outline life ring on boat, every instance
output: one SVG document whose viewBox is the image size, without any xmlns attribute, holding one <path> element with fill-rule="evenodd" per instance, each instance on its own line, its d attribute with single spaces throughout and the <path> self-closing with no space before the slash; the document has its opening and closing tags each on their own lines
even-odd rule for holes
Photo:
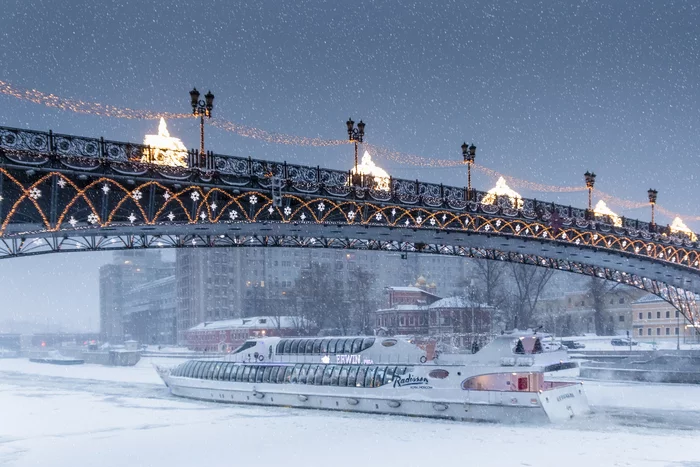
<svg viewBox="0 0 700 467">
<path fill-rule="evenodd" d="M 264 355 L 260 354 L 258 357 L 258 359 L 260 362 L 264 361 L 265 358 Z"/>
<path fill-rule="evenodd" d="M 421 364 L 422 363 L 426 363 L 427 361 L 427 360 L 426 356 L 421 356 L 419 360 Z"/>
</svg>

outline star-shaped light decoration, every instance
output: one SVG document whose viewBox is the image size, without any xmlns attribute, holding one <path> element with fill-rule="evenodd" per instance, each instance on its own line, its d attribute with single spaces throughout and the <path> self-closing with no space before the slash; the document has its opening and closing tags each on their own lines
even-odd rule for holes
<svg viewBox="0 0 700 467">
<path fill-rule="evenodd" d="M 419 215 L 416 219 L 416 223 L 419 224 L 421 224 L 423 219 L 422 220 L 422 216 Z"/>
<path fill-rule="evenodd" d="M 393 218 L 396 214 L 396 209 L 394 208 L 392 208 L 391 213 L 391 214 Z"/>
<path fill-rule="evenodd" d="M 348 219 L 351 221 L 353 221 L 355 217 L 355 211 L 349 211 L 348 214 Z"/>
<path fill-rule="evenodd" d="M 101 189 L 106 196 L 110 190 L 110 188 L 108 184 L 106 182 L 102 187 Z"/>
<path fill-rule="evenodd" d="M 323 212 L 325 210 L 325 206 L 324 202 L 320 202 L 317 207 L 317 208 L 319 212 Z"/>
<path fill-rule="evenodd" d="M 302 213 L 300 217 L 301 220 L 304 221 L 305 221 L 306 217 L 305 213 Z"/>
<path fill-rule="evenodd" d="M 218 206 L 216 203 L 217 202 L 212 202 L 210 206 L 210 207 L 212 211 L 216 211 L 216 210 Z"/>
<path fill-rule="evenodd" d="M 272 214 L 274 211 L 274 209 L 271 205 L 268 209 L 269 214 Z"/>
<path fill-rule="evenodd" d="M 33 187 L 29 192 L 29 197 L 34 200 L 36 200 L 42 196 L 42 195 L 41 191 L 36 187 Z"/>
<path fill-rule="evenodd" d="M 198 192 L 197 191 L 193 191 L 190 196 L 192 200 L 196 202 L 197 201 L 200 199 L 200 196 Z"/>
<path fill-rule="evenodd" d="M 410 223 L 408 219 L 405 220 L 405 224 L 407 227 Z"/>
<path fill-rule="evenodd" d="M 431 218 L 430 221 L 431 226 L 433 226 L 437 223 L 436 222 L 435 218 Z"/>
<path fill-rule="evenodd" d="M 442 217 L 442 221 L 445 222 L 446 220 L 446 214 L 443 213 Z"/>
<path fill-rule="evenodd" d="M 0 194 L 0 201 L 1 203 L 4 199 Z"/>
<path fill-rule="evenodd" d="M 163 195 L 163 196 L 166 201 L 166 202 L 170 199 L 171 195 L 169 192 L 170 191 L 166 191 Z"/>
<path fill-rule="evenodd" d="M 58 179 L 57 184 L 61 189 L 65 187 L 67 183 L 65 179 L 61 178 Z"/>
<path fill-rule="evenodd" d="M 132 192 L 132 198 L 137 201 L 139 201 L 143 196 L 142 192 L 138 189 L 137 189 Z"/>
<path fill-rule="evenodd" d="M 172 222 L 175 217 L 175 216 L 172 211 L 167 215 L 167 216 L 170 221 Z"/>
<path fill-rule="evenodd" d="M 73 216 L 71 216 L 68 222 L 71 225 L 74 229 L 78 222 Z"/>
<path fill-rule="evenodd" d="M 207 216 L 205 212 L 203 211 L 200 213 L 200 217 L 202 220 L 203 221 L 205 220 Z"/>
<path fill-rule="evenodd" d="M 133 212 L 128 217 L 127 219 L 133 224 L 137 218 L 136 217 Z"/>
</svg>

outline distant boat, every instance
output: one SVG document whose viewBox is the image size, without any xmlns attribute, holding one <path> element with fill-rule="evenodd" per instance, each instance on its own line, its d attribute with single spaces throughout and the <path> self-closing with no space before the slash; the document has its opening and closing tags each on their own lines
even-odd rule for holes
<svg viewBox="0 0 700 467">
<path fill-rule="evenodd" d="M 30 362 L 41 363 L 45 363 L 59 365 L 75 365 L 84 364 L 84 360 L 71 357 L 67 357 L 62 355 L 56 351 L 50 351 L 46 357 L 32 358 L 29 359 Z"/>
</svg>

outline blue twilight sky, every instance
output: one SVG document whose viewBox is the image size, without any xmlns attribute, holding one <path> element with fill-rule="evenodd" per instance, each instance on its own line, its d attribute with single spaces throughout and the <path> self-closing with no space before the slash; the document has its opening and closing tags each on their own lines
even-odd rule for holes
<svg viewBox="0 0 700 467">
<path fill-rule="evenodd" d="M 346 138 L 344 121 L 350 116 L 367 122 L 366 141 L 402 152 L 444 159 L 459 159 L 463 140 L 477 144 L 477 163 L 516 177 L 550 185 L 583 185 L 582 173 L 591 169 L 598 174 L 596 188 L 624 199 L 644 201 L 649 187 L 659 190 L 659 205 L 685 215 L 690 226 L 700 231 L 697 206 L 700 139 L 698 5 L 696 1 L 516 1 L 354 2 L 261 0 L 245 2 L 157 0 L 75 1 L 5 0 L 0 18 L 0 81 L 61 96 L 144 110 L 188 112 L 188 92 L 193 86 L 214 92 L 216 117 L 274 132 L 330 139 Z M 0 278 L 6 303 L 0 310 L 0 320 L 32 318 L 42 322 L 53 319 L 77 328 L 97 328 L 98 312 L 97 267 L 110 259 L 108 254 L 80 254 L 0 261 Z M 157 121 L 123 120 L 70 113 L 0 95 L 0 125 L 37 129 L 141 142 L 145 133 L 156 133 Z M 207 147 L 217 152 L 349 169 L 352 156 L 350 147 L 314 148 L 270 144 L 207 127 Z M 395 176 L 464 185 L 464 169 L 429 169 L 379 159 L 378 163 Z M 169 121 L 171 133 L 182 138 L 188 147 L 198 146 L 198 129 L 194 120 Z M 524 192 L 523 195 L 584 206 L 586 195 Z M 495 180 L 476 172 L 474 187 L 488 189 Z M 623 215 L 648 219 L 648 209 L 625 210 L 612 206 Z"/>
</svg>

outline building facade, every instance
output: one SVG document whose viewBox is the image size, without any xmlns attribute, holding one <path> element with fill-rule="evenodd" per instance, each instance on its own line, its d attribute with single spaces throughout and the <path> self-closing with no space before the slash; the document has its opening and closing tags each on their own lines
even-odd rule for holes
<svg viewBox="0 0 700 467">
<path fill-rule="evenodd" d="M 185 331 L 184 335 L 187 347 L 191 350 L 202 351 L 225 352 L 230 351 L 238 347 L 249 338 L 300 336 L 303 329 L 309 329 L 309 323 L 301 323 L 297 317 L 289 316 L 263 316 L 225 320 L 212 322 L 203 322 Z"/>
<path fill-rule="evenodd" d="M 163 274 L 169 271 L 171 275 L 145 283 L 134 288 L 126 297 L 127 306 L 124 313 L 124 328 L 125 338 L 137 341 L 144 344 L 157 345 L 172 345 L 177 343 L 176 320 L 176 292 L 174 271 L 175 267 L 174 263 L 170 263 L 170 267 L 163 270 Z"/>
<path fill-rule="evenodd" d="M 677 310 L 669 303 L 655 295 L 649 294 L 633 302 L 633 339 L 642 342 L 658 342 L 695 343 L 700 342 L 700 338 L 694 326 Z"/>
</svg>

